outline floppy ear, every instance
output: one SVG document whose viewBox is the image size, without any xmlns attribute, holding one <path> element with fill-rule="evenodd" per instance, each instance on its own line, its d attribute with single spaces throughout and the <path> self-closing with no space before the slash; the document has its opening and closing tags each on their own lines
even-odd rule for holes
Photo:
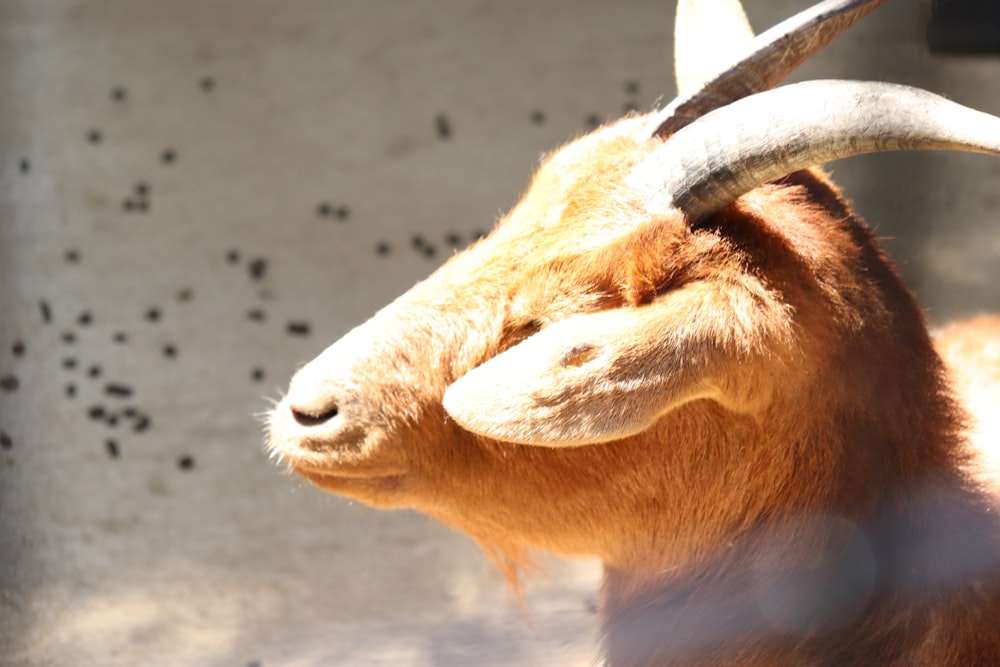
<svg viewBox="0 0 1000 667">
<path fill-rule="evenodd" d="M 707 283 L 693 283 L 648 305 L 572 316 L 553 324 L 460 377 L 444 394 L 444 409 L 463 427 L 481 435 L 509 442 L 557 447 L 591 444 L 623 438 L 647 429 L 662 415 L 687 402 L 707 397 L 735 411 L 753 411 L 755 401 L 766 400 L 769 389 L 734 377 L 753 367 L 751 357 L 761 352 L 773 323 L 764 306 L 747 292 L 725 291 Z"/>
<path fill-rule="evenodd" d="M 679 95 L 686 95 L 699 89 L 701 85 L 732 66 L 744 53 L 753 39 L 754 34 L 739 0 L 678 0 L 675 23 L 674 44 L 675 79 Z"/>
</svg>

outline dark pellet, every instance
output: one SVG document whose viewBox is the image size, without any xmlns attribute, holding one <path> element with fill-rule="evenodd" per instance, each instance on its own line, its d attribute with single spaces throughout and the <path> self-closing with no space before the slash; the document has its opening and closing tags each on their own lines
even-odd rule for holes
<svg viewBox="0 0 1000 667">
<path fill-rule="evenodd" d="M 20 385 L 19 379 L 14 374 L 9 374 L 0 378 L 0 388 L 9 392 L 16 391 Z"/>
<path fill-rule="evenodd" d="M 51 310 L 49 304 L 45 301 L 40 301 L 39 304 L 42 317 L 43 321 L 47 323 L 52 321 L 52 317 Z"/>
<path fill-rule="evenodd" d="M 434 257 L 437 253 L 437 248 L 433 245 L 427 245 L 422 248 L 422 251 L 425 257 L 430 258 Z"/>
<path fill-rule="evenodd" d="M 253 280 L 261 280 L 267 272 L 268 264 L 267 260 L 263 258 L 255 258 L 249 263 L 248 268 L 250 275 Z"/>
<path fill-rule="evenodd" d="M 639 93 L 640 87 L 639 83 L 634 80 L 627 80 L 624 86 L 625 92 L 629 95 L 636 95 Z"/>
<path fill-rule="evenodd" d="M 253 309 L 247 312 L 247 316 L 249 320 L 257 322 L 262 322 L 266 320 L 266 314 L 264 310 L 258 309 Z"/>
<path fill-rule="evenodd" d="M 190 470 L 194 468 L 195 464 L 194 458 L 190 455 L 182 455 L 178 460 L 178 467 L 182 470 Z"/>
<path fill-rule="evenodd" d="M 68 370 L 72 370 L 76 369 L 78 364 L 76 358 L 69 357 L 64 359 L 62 365 L 64 369 Z"/>
<path fill-rule="evenodd" d="M 76 263 L 80 260 L 80 255 L 78 251 L 71 249 L 65 252 L 64 257 L 68 263 Z"/>
<path fill-rule="evenodd" d="M 442 139 L 447 139 L 451 137 L 452 133 L 452 128 L 449 120 L 445 114 L 439 114 L 435 119 L 435 121 L 438 137 Z"/>
<path fill-rule="evenodd" d="M 305 336 L 309 334 L 311 328 L 309 322 L 299 321 L 292 321 L 287 324 L 287 329 L 288 333 L 294 335 Z"/>
<path fill-rule="evenodd" d="M 120 452 L 119 447 L 116 440 L 112 439 L 107 439 L 105 442 L 106 450 L 109 456 L 116 459 L 120 457 Z"/>
<path fill-rule="evenodd" d="M 0 431 L 0 448 L 10 450 L 13 446 L 13 441 L 10 435 L 5 432 Z"/>
<path fill-rule="evenodd" d="M 65 395 L 69 398 L 74 398 L 77 393 L 77 388 L 75 384 L 70 383 L 65 386 Z"/>
<path fill-rule="evenodd" d="M 109 414 L 106 419 L 105 422 L 109 428 L 113 428 L 117 427 L 119 421 L 119 417 L 114 414 Z"/>
<path fill-rule="evenodd" d="M 426 243 L 425 239 L 421 235 L 417 234 L 411 238 L 411 246 L 416 249 L 421 249 L 425 247 Z"/>
<path fill-rule="evenodd" d="M 215 89 L 216 83 L 213 77 L 203 77 L 200 82 L 201 89 L 205 92 L 211 92 Z"/>
<path fill-rule="evenodd" d="M 149 429 L 151 425 L 151 421 L 149 417 L 145 415 L 139 415 L 137 420 L 133 428 L 135 432 L 143 432 Z"/>
<path fill-rule="evenodd" d="M 588 114 L 585 119 L 585 123 L 588 128 L 593 129 L 598 128 L 601 124 L 601 117 L 597 114 Z"/>
<path fill-rule="evenodd" d="M 78 317 L 78 324 L 82 326 L 87 326 L 91 324 L 93 320 L 92 314 L 88 311 L 83 311 Z"/>
<path fill-rule="evenodd" d="M 177 152 L 172 149 L 167 149 L 162 152 L 161 157 L 161 161 L 166 164 L 171 164 L 175 162 L 177 158 Z"/>
<path fill-rule="evenodd" d="M 114 342 L 121 344 L 125 343 L 128 339 L 128 335 L 124 332 L 117 332 L 113 334 L 113 338 Z"/>
<path fill-rule="evenodd" d="M 19 168 L 22 174 L 26 174 L 30 173 L 31 169 L 31 162 L 27 159 L 21 159 L 19 162 Z"/>
<path fill-rule="evenodd" d="M 190 288 L 185 288 L 178 291 L 177 296 L 177 300 L 181 302 L 186 302 L 191 301 L 194 295 L 194 291 Z"/>
<path fill-rule="evenodd" d="M 253 381 L 257 382 L 262 381 L 265 377 L 265 373 L 263 369 L 259 368 L 256 368 L 252 370 L 251 376 Z"/>
<path fill-rule="evenodd" d="M 63 342 L 67 344 L 71 344 L 75 343 L 77 339 L 75 334 L 71 331 L 67 331 L 62 334 L 62 338 Z"/>
<path fill-rule="evenodd" d="M 452 246 L 458 246 L 462 244 L 462 240 L 460 235 L 454 232 L 450 232 L 445 235 L 445 242 Z"/>
<path fill-rule="evenodd" d="M 129 212 L 133 212 L 138 210 L 138 206 L 137 202 L 131 199 L 127 199 L 123 201 L 122 207 L 124 211 Z"/>
<path fill-rule="evenodd" d="M 112 397 L 125 398 L 132 396 L 133 390 L 130 386 L 119 383 L 109 383 L 105 385 L 105 393 Z"/>
<path fill-rule="evenodd" d="M 319 204 L 317 208 L 317 212 L 320 217 L 330 217 L 333 211 L 333 207 L 328 203 L 324 202 Z"/>
<path fill-rule="evenodd" d="M 139 182 L 134 186 L 134 190 L 137 195 L 141 197 L 147 197 L 150 192 L 150 187 L 148 183 L 144 182 Z"/>
<path fill-rule="evenodd" d="M 346 220 L 350 215 L 350 211 L 348 207 L 344 206 L 338 206 L 335 211 L 336 217 L 340 220 Z"/>
<path fill-rule="evenodd" d="M 376 246 L 376 253 L 381 256 L 385 256 L 391 253 L 391 245 L 386 241 L 380 241 Z"/>
<path fill-rule="evenodd" d="M 240 260 L 240 255 L 239 251 L 234 249 L 227 251 L 226 256 L 227 261 L 231 264 L 237 264 Z"/>
<path fill-rule="evenodd" d="M 127 90 L 123 87 L 117 87 L 112 90 L 111 96 L 114 101 L 121 102 L 125 100 L 127 96 Z"/>
<path fill-rule="evenodd" d="M 531 111 L 530 118 L 533 124 L 540 125 L 545 122 L 545 114 L 539 110 Z"/>
<path fill-rule="evenodd" d="M 145 315 L 146 321 L 154 322 L 159 321 L 161 317 L 161 311 L 157 308 L 154 307 L 147 310 Z"/>
<path fill-rule="evenodd" d="M 95 379 L 101 376 L 102 370 L 99 365 L 91 365 L 88 369 L 87 374 L 90 378 Z"/>
<path fill-rule="evenodd" d="M 138 415 L 138 411 L 133 407 L 129 406 L 122 410 L 122 416 L 128 419 L 134 419 Z"/>
<path fill-rule="evenodd" d="M 105 408 L 99 405 L 95 405 L 88 409 L 88 417 L 94 420 L 104 420 L 108 414 Z"/>
<path fill-rule="evenodd" d="M 92 129 L 88 134 L 88 141 L 93 144 L 99 144 L 103 139 L 103 135 L 101 131 L 96 129 Z"/>
<path fill-rule="evenodd" d="M 163 347 L 163 354 L 168 358 L 175 358 L 178 353 L 177 347 L 172 344 L 168 344 Z"/>
<path fill-rule="evenodd" d="M 25 353 L 26 347 L 23 341 L 18 340 L 13 343 L 11 350 L 12 354 L 16 357 L 22 357 Z"/>
</svg>

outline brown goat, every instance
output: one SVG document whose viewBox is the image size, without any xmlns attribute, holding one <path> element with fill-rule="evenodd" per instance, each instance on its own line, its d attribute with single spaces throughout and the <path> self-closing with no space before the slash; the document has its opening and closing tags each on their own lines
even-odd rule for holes
<svg viewBox="0 0 1000 667">
<path fill-rule="evenodd" d="M 683 96 L 659 113 L 623 119 L 565 146 L 543 164 L 522 200 L 487 238 L 467 249 L 300 370 L 270 418 L 270 447 L 290 468 L 321 488 L 379 507 L 416 508 L 472 535 L 512 581 L 531 550 L 600 557 L 606 567 L 600 606 L 608 665 L 994 665 L 1000 660 L 1000 503 L 985 491 L 969 432 L 988 437 L 985 419 L 976 431 L 956 396 L 919 308 L 870 233 L 822 171 L 806 167 L 853 153 L 900 148 L 952 148 L 1000 153 L 1000 121 L 912 89 L 878 84 L 819 82 L 766 91 L 813 51 L 786 58 L 790 42 L 816 49 L 880 2 L 830 0 L 757 39 L 746 53 L 708 71 L 678 72 Z M 942 332 L 938 343 L 958 372 L 958 388 L 970 395 L 992 397 L 971 407 L 996 409 L 1000 383 L 1000 319 L 985 319 Z"/>
</svg>

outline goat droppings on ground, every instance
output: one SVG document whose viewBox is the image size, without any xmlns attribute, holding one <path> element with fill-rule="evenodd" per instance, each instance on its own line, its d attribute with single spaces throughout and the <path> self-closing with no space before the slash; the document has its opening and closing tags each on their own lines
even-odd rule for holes
<svg viewBox="0 0 1000 667">
<path fill-rule="evenodd" d="M 452 129 L 451 124 L 447 116 L 444 113 L 436 115 L 435 122 L 438 137 L 441 139 L 446 140 L 450 138 L 452 134 Z"/>
<path fill-rule="evenodd" d="M 268 266 L 268 260 L 265 258 L 255 258 L 249 263 L 248 268 L 249 273 L 252 279 L 256 281 L 263 279 L 267 272 Z"/>
<path fill-rule="evenodd" d="M 17 376 L 13 374 L 9 374 L 0 378 L 0 386 L 4 391 L 11 392 L 16 391 L 20 386 L 20 382 Z"/>
<path fill-rule="evenodd" d="M 311 327 L 309 323 L 305 321 L 290 321 L 287 325 L 286 330 L 290 335 L 305 336 L 310 333 Z"/>
<path fill-rule="evenodd" d="M 109 383 L 105 385 L 105 394 L 118 398 L 127 398 L 133 395 L 133 390 L 130 386 L 120 383 Z"/>
</svg>

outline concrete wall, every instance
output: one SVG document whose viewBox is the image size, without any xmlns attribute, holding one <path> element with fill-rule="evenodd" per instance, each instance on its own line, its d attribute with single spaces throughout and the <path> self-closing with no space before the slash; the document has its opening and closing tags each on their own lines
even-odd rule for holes
<svg viewBox="0 0 1000 667">
<path fill-rule="evenodd" d="M 598 578 L 595 563 L 549 562 L 551 577 L 528 587 L 529 624 L 470 540 L 413 513 L 381 513 L 319 493 L 267 462 L 254 414 L 266 409 L 295 368 L 431 270 L 515 202 L 540 154 L 599 121 L 671 96 L 672 3 L 651 0 L 515 2 L 428 1 L 419 3 L 238 0 L 0 0 L 0 656 L 3 665 L 510 665 L 589 664 L 595 641 L 588 601 Z M 1000 306 L 999 159 L 968 155 L 908 154 L 857 158 L 832 165 L 833 172 L 880 234 L 935 321 Z M 918 85 L 1000 115 L 1000 60 L 931 57 L 923 42 L 930 1 L 893 0 L 804 68 L 795 78 L 837 77 L 891 80 Z M 752 24 L 761 30 L 810 3 L 805 0 L 749 1 Z"/>
</svg>

